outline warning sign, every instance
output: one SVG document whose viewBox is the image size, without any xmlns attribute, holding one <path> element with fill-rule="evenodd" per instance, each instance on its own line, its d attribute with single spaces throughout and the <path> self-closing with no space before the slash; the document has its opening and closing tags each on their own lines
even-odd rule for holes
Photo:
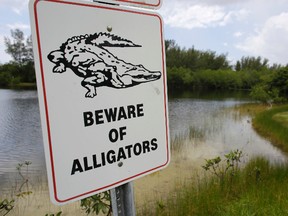
<svg viewBox="0 0 288 216">
<path fill-rule="evenodd" d="M 161 17 L 156 13 L 129 9 L 111 5 L 83 1 L 39 0 L 30 0 L 30 13 L 33 39 L 35 63 L 44 145 L 51 198 L 54 203 L 61 204 L 81 199 L 106 190 L 110 189 L 166 167 L 170 159 L 165 58 L 165 48 L 163 36 L 163 23 Z"/>
</svg>

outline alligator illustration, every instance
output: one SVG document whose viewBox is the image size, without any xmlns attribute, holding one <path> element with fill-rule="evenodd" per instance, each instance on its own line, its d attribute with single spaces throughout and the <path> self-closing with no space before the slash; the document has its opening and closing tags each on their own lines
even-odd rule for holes
<svg viewBox="0 0 288 216">
<path fill-rule="evenodd" d="M 123 61 L 106 49 L 110 47 L 118 47 L 122 48 L 129 47 L 142 47 L 140 45 L 135 44 L 131 41 L 109 33 L 99 33 L 94 33 L 96 34 L 76 36 L 70 38 L 60 46 L 60 49 L 51 51 L 48 56 L 48 59 L 55 64 L 53 71 L 55 73 L 62 73 L 66 71 L 68 67 L 70 69 L 78 76 L 84 78 L 80 84 L 88 90 L 84 97 L 92 98 L 97 96 L 96 87 L 106 86 L 116 88 L 118 89 L 123 88 L 131 87 L 139 84 L 156 80 L 161 77 L 161 71 L 150 71 L 140 64 L 136 65 Z"/>
</svg>

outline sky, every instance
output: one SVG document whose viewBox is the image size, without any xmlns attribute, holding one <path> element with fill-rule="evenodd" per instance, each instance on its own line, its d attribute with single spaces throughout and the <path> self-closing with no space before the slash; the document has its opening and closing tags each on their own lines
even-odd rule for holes
<svg viewBox="0 0 288 216">
<path fill-rule="evenodd" d="M 242 57 L 252 56 L 266 58 L 269 60 L 270 65 L 275 63 L 284 65 L 288 64 L 288 0 L 162 0 L 162 6 L 158 11 L 162 16 L 164 20 L 164 31 L 165 39 L 173 39 L 182 48 L 193 48 L 204 51 L 209 50 L 214 51 L 218 54 L 226 54 L 229 61 L 233 64 Z M 5 53 L 4 37 L 9 37 L 11 29 L 20 28 L 27 36 L 31 34 L 28 8 L 28 0 L 0 0 L 0 63 L 2 64 L 11 60 L 10 56 Z"/>
</svg>

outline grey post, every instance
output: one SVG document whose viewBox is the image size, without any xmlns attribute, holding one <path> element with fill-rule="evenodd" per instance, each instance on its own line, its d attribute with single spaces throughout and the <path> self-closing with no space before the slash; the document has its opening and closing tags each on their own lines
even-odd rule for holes
<svg viewBox="0 0 288 216">
<path fill-rule="evenodd" d="M 134 216 L 136 215 L 135 211 L 134 198 L 133 186 L 132 182 L 130 182 L 123 185 L 122 185 L 110 190 L 111 198 L 111 202 L 112 206 L 113 216 Z"/>
</svg>

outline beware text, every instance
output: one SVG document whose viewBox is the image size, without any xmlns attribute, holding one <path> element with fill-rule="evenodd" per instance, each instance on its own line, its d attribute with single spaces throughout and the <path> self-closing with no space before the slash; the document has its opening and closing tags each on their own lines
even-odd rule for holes
<svg viewBox="0 0 288 216">
<path fill-rule="evenodd" d="M 94 112 L 88 111 L 83 113 L 84 125 L 85 127 L 90 126 L 94 124 L 98 125 L 107 122 L 107 123 L 112 122 L 119 121 L 127 119 L 135 118 L 144 116 L 144 113 L 143 104 L 138 104 L 134 105 L 130 105 L 111 108 L 105 109 L 95 110 Z"/>
<path fill-rule="evenodd" d="M 138 156 L 156 151 L 158 148 L 157 138 L 154 137 L 149 140 L 145 140 L 141 142 L 138 142 L 117 148 L 115 145 L 111 145 L 111 149 L 104 152 L 95 152 L 94 154 L 80 158 L 73 159 L 71 170 L 71 176 L 76 174 L 106 166 L 106 165 L 115 163 Z M 143 102 L 139 104 L 122 106 L 104 109 L 100 109 L 92 111 L 83 112 L 83 117 L 84 127 L 88 127 L 94 125 L 99 125 L 112 122 L 135 118 L 144 117 L 144 107 Z M 124 126 L 116 128 L 111 128 L 106 136 L 109 140 L 111 144 L 123 140 L 127 134 L 127 126 Z"/>
</svg>

